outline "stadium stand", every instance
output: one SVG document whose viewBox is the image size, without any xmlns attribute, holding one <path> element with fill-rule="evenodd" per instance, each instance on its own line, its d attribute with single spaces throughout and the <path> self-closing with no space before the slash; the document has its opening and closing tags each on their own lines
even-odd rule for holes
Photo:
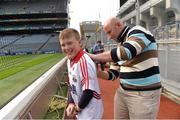
<svg viewBox="0 0 180 120">
<path fill-rule="evenodd" d="M 58 33 L 63 29 L 67 27 L 69 22 L 67 4 L 68 6 L 68 0 L 42 0 L 38 1 L 34 0 L 1 0 L 0 5 L 1 3 L 0 12 L 0 35 L 1 41 L 0 39 L 1 44 L 0 49 L 1 55 L 5 54 L 7 51 L 14 53 L 12 54 L 33 53 L 59 52 Z M 20 37 L 23 36 L 25 37 Z M 12 47 L 13 44 L 13 49 Z"/>
</svg>

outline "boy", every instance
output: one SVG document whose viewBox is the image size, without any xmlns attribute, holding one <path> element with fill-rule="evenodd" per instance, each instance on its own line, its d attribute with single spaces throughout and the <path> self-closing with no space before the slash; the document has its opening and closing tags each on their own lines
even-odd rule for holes
<svg viewBox="0 0 180 120">
<path fill-rule="evenodd" d="M 91 59 L 82 48 L 81 45 L 80 36 L 77 30 L 76 30 L 72 28 L 67 28 L 62 31 L 59 37 L 60 41 L 60 44 L 63 52 L 67 55 L 68 59 L 67 61 L 68 73 L 70 87 L 69 91 L 70 90 L 68 98 L 68 105 L 66 110 L 67 116 L 71 118 L 75 115 L 77 115 L 77 119 L 101 119 L 103 111 L 103 107 L 102 100 L 100 95 L 100 91 L 98 82 L 97 77 L 96 68 L 94 63 Z"/>
</svg>

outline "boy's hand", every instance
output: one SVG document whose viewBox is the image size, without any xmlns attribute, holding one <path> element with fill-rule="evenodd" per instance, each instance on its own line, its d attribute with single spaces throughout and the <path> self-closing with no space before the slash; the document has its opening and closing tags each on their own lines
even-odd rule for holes
<svg viewBox="0 0 180 120">
<path fill-rule="evenodd" d="M 66 110 L 66 113 L 68 117 L 73 118 L 74 117 L 76 112 L 76 110 L 75 106 L 76 108 L 75 104 L 71 104 L 73 103 L 69 104 Z"/>
<path fill-rule="evenodd" d="M 80 106 L 76 105 L 76 111 L 77 113 L 82 111 L 82 109 L 78 107 Z"/>
</svg>

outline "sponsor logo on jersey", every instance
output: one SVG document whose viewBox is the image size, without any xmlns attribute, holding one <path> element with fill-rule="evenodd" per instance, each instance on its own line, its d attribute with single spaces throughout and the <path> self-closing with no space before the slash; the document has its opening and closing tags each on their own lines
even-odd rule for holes
<svg viewBox="0 0 180 120">
<path fill-rule="evenodd" d="M 71 84 L 73 85 L 70 85 L 70 90 L 73 94 L 77 95 L 77 91 L 75 85 Z"/>
<path fill-rule="evenodd" d="M 72 82 L 77 82 L 76 76 L 73 76 L 72 80 L 74 81 Z"/>
</svg>

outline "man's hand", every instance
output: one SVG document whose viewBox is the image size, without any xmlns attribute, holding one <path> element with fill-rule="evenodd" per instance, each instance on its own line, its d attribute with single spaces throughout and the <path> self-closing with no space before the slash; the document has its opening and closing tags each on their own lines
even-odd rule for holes
<svg viewBox="0 0 180 120">
<path fill-rule="evenodd" d="M 99 54 L 93 54 L 87 53 L 90 58 L 94 61 L 105 62 L 112 62 L 113 61 L 111 57 L 111 51 L 107 51 Z"/>
<path fill-rule="evenodd" d="M 95 54 L 87 53 L 89 57 L 93 60 L 95 60 L 95 56 L 97 56 Z"/>
<path fill-rule="evenodd" d="M 97 70 L 97 76 L 106 80 L 108 80 L 109 76 L 109 75 L 107 71 Z"/>
</svg>

